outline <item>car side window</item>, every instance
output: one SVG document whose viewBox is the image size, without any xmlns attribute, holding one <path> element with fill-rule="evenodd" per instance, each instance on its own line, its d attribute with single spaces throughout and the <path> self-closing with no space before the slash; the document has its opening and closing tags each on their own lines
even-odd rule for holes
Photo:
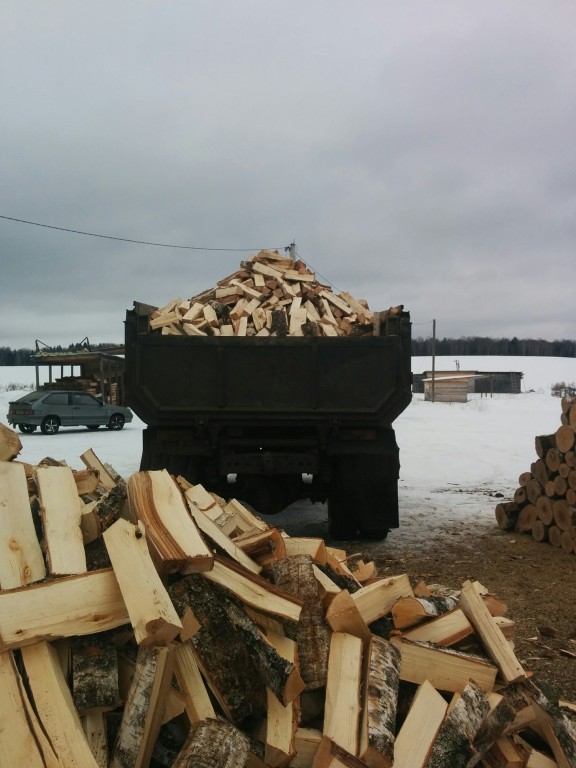
<svg viewBox="0 0 576 768">
<path fill-rule="evenodd" d="M 89 395 L 84 393 L 73 394 L 73 404 L 77 406 L 88 407 L 99 407 L 99 402 Z"/>
<path fill-rule="evenodd" d="M 68 393 L 53 393 L 44 399 L 44 403 L 51 405 L 68 405 Z"/>
</svg>

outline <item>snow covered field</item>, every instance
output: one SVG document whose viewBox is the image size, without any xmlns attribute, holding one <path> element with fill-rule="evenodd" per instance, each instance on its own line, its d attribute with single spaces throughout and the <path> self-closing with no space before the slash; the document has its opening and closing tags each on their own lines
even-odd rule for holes
<svg viewBox="0 0 576 768">
<path fill-rule="evenodd" d="M 402 542 L 402 536 L 429 538 L 443 522 L 465 520 L 473 516 L 491 526 L 494 522 L 495 492 L 510 498 L 517 486 L 519 473 L 529 470 L 535 458 L 534 437 L 539 434 L 553 433 L 560 425 L 560 399 L 550 395 L 552 385 L 558 382 L 574 383 L 576 379 L 576 360 L 568 358 L 502 357 L 461 357 L 459 361 L 461 370 L 474 369 L 485 371 L 523 371 L 523 392 L 517 395 L 471 396 L 468 402 L 450 404 L 425 402 L 422 395 L 414 395 L 412 403 L 394 424 L 400 450 L 401 470 L 399 487 L 401 527 L 388 541 Z M 106 429 L 90 432 L 83 428 L 64 428 L 55 436 L 43 436 L 39 430 L 32 434 L 19 434 L 23 446 L 19 459 L 35 464 L 46 456 L 65 461 L 74 468 L 83 468 L 79 456 L 91 447 L 101 460 L 110 464 L 125 478 L 139 469 L 142 423 L 136 416 L 121 432 L 111 432 Z M 0 420 L 5 424 L 8 402 L 24 394 L 24 387 L 33 388 L 34 367 L 0 367 Z M 324 505 L 297 504 L 313 529 L 323 526 L 326 518 Z M 289 530 L 294 521 L 295 509 L 275 517 L 275 522 Z M 413 358 L 412 372 L 419 373 L 431 367 L 431 358 Z M 454 359 L 437 357 L 436 370 L 455 370 Z"/>
</svg>

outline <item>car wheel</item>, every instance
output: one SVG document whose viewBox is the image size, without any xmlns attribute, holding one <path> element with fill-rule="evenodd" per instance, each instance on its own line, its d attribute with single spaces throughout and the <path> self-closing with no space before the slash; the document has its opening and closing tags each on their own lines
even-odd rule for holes
<svg viewBox="0 0 576 768">
<path fill-rule="evenodd" d="M 111 416 L 107 426 L 111 430 L 121 430 L 124 426 L 125 422 L 125 418 L 122 414 L 116 413 Z"/>
<path fill-rule="evenodd" d="M 94 431 L 99 429 L 100 425 L 85 425 L 88 430 Z"/>
<path fill-rule="evenodd" d="M 55 434 L 59 431 L 60 425 L 60 421 L 58 417 L 54 416 L 46 416 L 42 422 L 41 426 L 41 430 L 43 434 L 48 435 Z"/>
<path fill-rule="evenodd" d="M 19 424 L 19 428 L 21 432 L 26 433 L 32 433 L 36 430 L 36 426 L 35 425 L 25 424 Z"/>
</svg>

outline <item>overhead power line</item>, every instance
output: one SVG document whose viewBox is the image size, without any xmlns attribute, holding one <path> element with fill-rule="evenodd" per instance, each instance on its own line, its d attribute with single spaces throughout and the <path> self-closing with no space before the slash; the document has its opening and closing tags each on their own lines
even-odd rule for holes
<svg viewBox="0 0 576 768">
<path fill-rule="evenodd" d="M 107 235 L 67 228 L 1 215 L 0 219 L 55 230 L 87 236 L 137 244 L 166 248 L 203 251 L 236 252 L 260 251 L 262 247 L 248 248 L 231 248 L 209 247 L 194 246 L 154 242 Z M 265 250 L 283 250 L 284 246 L 268 248 Z"/>
</svg>

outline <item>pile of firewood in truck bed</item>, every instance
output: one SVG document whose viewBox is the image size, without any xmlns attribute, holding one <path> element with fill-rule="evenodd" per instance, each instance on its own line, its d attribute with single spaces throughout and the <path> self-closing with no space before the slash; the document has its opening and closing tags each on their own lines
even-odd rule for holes
<svg viewBox="0 0 576 768">
<path fill-rule="evenodd" d="M 334 293 L 329 286 L 321 284 L 303 262 L 284 257 L 275 251 L 261 251 L 241 264 L 239 270 L 218 282 L 214 287 L 188 299 L 176 298 L 150 315 L 150 329 L 166 335 L 204 336 L 209 335 L 234 336 L 322 336 L 379 335 L 379 323 L 388 315 L 399 313 L 403 307 L 395 307 L 383 313 L 370 311 L 365 300 L 357 300 L 347 292 Z"/>
<path fill-rule="evenodd" d="M 520 664 L 513 651 L 514 622 L 506 617 L 506 605 L 477 582 L 466 581 L 456 593 L 438 585 L 412 584 L 407 574 L 379 578 L 373 565 L 317 539 L 291 537 L 262 520 L 237 500 L 226 500 L 165 471 L 137 472 L 124 481 L 90 449 L 81 456 L 83 469 L 74 469 L 48 458 L 34 467 L 16 459 L 22 446 L 16 433 L 0 424 L 0 766 L 30 768 L 174 768 L 291 766 L 305 768 L 517 766 L 573 768 L 576 764 L 576 706 L 558 700 Z"/>
</svg>

